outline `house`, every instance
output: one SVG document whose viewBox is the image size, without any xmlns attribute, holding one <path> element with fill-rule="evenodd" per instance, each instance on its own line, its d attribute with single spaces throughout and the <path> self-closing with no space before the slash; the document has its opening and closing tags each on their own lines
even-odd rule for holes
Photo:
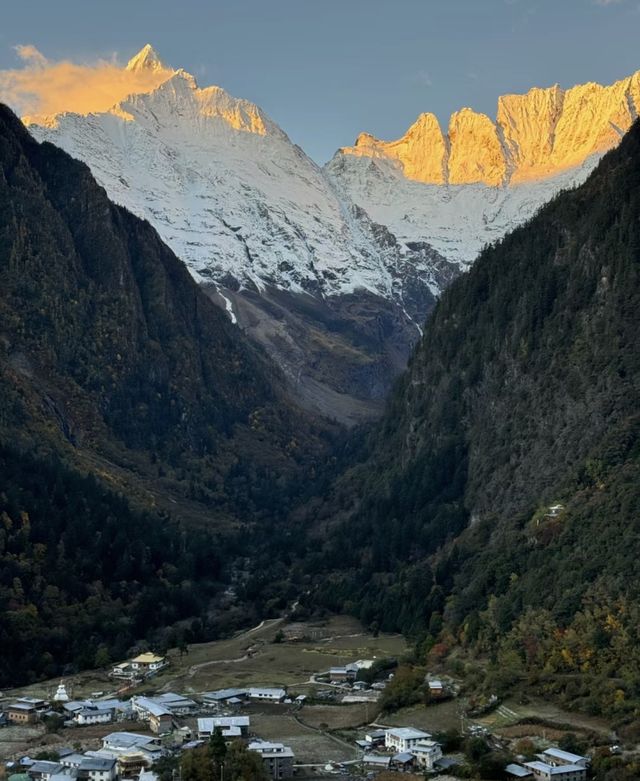
<svg viewBox="0 0 640 781">
<path fill-rule="evenodd" d="M 161 750 L 159 738 L 128 732 L 114 732 L 102 738 L 102 744 L 104 748 L 121 752 L 125 752 L 134 749 L 142 749 L 150 751 Z"/>
<path fill-rule="evenodd" d="M 184 716 L 192 714 L 197 710 L 198 706 L 195 701 L 178 694 L 171 692 L 161 694 L 150 699 L 165 707 L 177 716 Z"/>
<path fill-rule="evenodd" d="M 512 763 L 505 767 L 505 772 L 508 777 L 516 779 L 534 779 L 533 773 L 531 770 L 520 765 Z"/>
<path fill-rule="evenodd" d="M 131 680 L 135 677 L 138 671 L 132 667 L 132 665 L 128 662 L 123 662 L 114 666 L 111 671 L 109 675 L 116 678 Z"/>
<path fill-rule="evenodd" d="M 33 781 L 49 781 L 51 776 L 59 774 L 64 770 L 64 766 L 57 762 L 40 760 L 35 762 L 28 768 L 27 773 L 29 777 Z"/>
<path fill-rule="evenodd" d="M 112 758 L 108 758 L 88 756 L 84 756 L 82 761 L 76 771 L 76 777 L 81 781 L 84 779 L 88 781 L 115 781 L 117 774 L 116 760 Z"/>
<path fill-rule="evenodd" d="M 417 766 L 424 770 L 430 771 L 434 769 L 436 763 L 444 756 L 440 744 L 432 740 L 423 740 L 414 744 L 411 749 L 411 753 L 415 758 Z"/>
<path fill-rule="evenodd" d="M 341 666 L 331 667 L 329 671 L 329 678 L 332 683 L 337 683 L 351 681 L 355 681 L 358 672 L 358 668 L 356 664 L 349 664 L 345 666 Z"/>
<path fill-rule="evenodd" d="M 408 752 L 412 750 L 413 746 L 422 741 L 430 739 L 431 735 L 420 730 L 410 727 L 405 728 L 393 728 L 385 732 L 385 747 L 398 753 Z"/>
<path fill-rule="evenodd" d="M 198 737 L 202 739 L 210 738 L 214 734 L 216 730 L 220 730 L 222 736 L 226 738 L 239 737 L 247 737 L 249 732 L 250 720 L 248 716 L 227 716 L 229 717 L 207 718 L 198 718 Z"/>
<path fill-rule="evenodd" d="M 131 668 L 138 674 L 148 676 L 156 673 L 163 668 L 168 665 L 168 661 L 166 657 L 147 652 L 139 655 L 130 661 Z"/>
<path fill-rule="evenodd" d="M 15 724 L 24 724 L 33 723 L 38 720 L 39 715 L 35 705 L 21 701 L 17 701 L 6 707 L 6 713 L 8 721 Z"/>
<path fill-rule="evenodd" d="M 16 703 L 21 703 L 31 705 L 39 712 L 46 711 L 49 707 L 49 702 L 43 699 L 27 696 L 23 697 L 16 698 Z"/>
<path fill-rule="evenodd" d="M 374 730 L 368 732 L 365 736 L 365 741 L 373 746 L 378 745 L 384 744 L 386 734 L 386 730 L 382 729 Z"/>
<path fill-rule="evenodd" d="M 131 701 L 133 709 L 141 720 L 147 721 L 152 732 L 159 734 L 170 732 L 173 726 L 173 713 L 166 707 L 152 698 L 142 697 L 133 697 Z"/>
<path fill-rule="evenodd" d="M 134 733 L 122 732 L 115 732 L 103 738 L 103 747 L 99 754 L 116 758 L 118 765 L 118 772 L 121 778 L 128 778 L 137 777 L 141 769 L 150 767 L 163 756 L 163 751 L 158 738 Z"/>
<path fill-rule="evenodd" d="M 429 680 L 428 685 L 429 693 L 431 697 L 436 699 L 444 696 L 445 692 L 445 688 L 443 682 L 440 680 Z"/>
<path fill-rule="evenodd" d="M 540 760 L 549 764 L 558 766 L 565 765 L 576 765 L 585 767 L 589 766 L 590 761 L 588 757 L 576 754 L 552 747 L 538 755 Z"/>
<path fill-rule="evenodd" d="M 226 704 L 238 704 L 248 697 L 248 689 L 229 688 L 220 690 L 204 693 L 201 698 L 204 705 L 208 707 L 219 707 Z"/>
<path fill-rule="evenodd" d="M 248 750 L 256 752 L 262 756 L 265 769 L 270 777 L 274 781 L 285 778 L 289 778 L 293 776 L 293 766 L 294 754 L 290 747 L 285 746 L 280 743 L 275 743 L 264 741 L 255 741 L 248 744 Z"/>
<path fill-rule="evenodd" d="M 114 720 L 115 714 L 113 707 L 102 707 L 97 705 L 89 707 L 84 707 L 75 711 L 73 715 L 73 721 L 80 726 L 109 723 Z"/>
<path fill-rule="evenodd" d="M 555 766 L 541 761 L 525 762 L 524 767 L 530 769 L 536 781 L 586 781 L 587 775 L 587 768 L 581 765 L 568 764 Z"/>
<path fill-rule="evenodd" d="M 364 765 L 381 769 L 388 770 L 390 766 L 391 760 L 391 756 L 385 756 L 374 754 L 365 754 L 362 761 Z"/>
<path fill-rule="evenodd" d="M 281 688 L 249 688 L 247 691 L 248 696 L 252 699 L 272 701 L 275 702 L 282 702 L 286 697 L 286 690 Z"/>
<path fill-rule="evenodd" d="M 390 767 L 405 772 L 410 771 L 415 763 L 415 758 L 413 754 L 408 752 L 402 752 L 391 757 Z"/>
</svg>

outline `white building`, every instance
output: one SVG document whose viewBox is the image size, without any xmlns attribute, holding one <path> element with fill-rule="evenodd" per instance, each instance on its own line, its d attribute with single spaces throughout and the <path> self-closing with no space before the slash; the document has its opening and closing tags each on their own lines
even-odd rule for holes
<svg viewBox="0 0 640 781">
<path fill-rule="evenodd" d="M 542 761 L 555 766 L 565 765 L 575 765 L 584 767 L 588 767 L 590 762 L 589 758 L 585 756 L 579 755 L 556 748 L 551 747 L 538 756 Z"/>
<path fill-rule="evenodd" d="M 524 762 L 524 767 L 528 768 L 533 774 L 536 781 L 586 781 L 587 777 L 587 768 L 581 765 L 568 764 L 555 766 L 542 761 Z"/>
<path fill-rule="evenodd" d="M 77 779 L 89 779 L 89 781 L 115 781 L 117 774 L 117 767 L 115 759 L 85 756 L 77 771 Z"/>
<path fill-rule="evenodd" d="M 406 752 L 410 752 L 417 743 L 427 740 L 431 738 L 430 734 L 411 727 L 405 727 L 403 728 L 394 728 L 390 729 L 385 732 L 385 747 L 398 753 Z"/>
<path fill-rule="evenodd" d="M 112 707 L 103 707 L 95 706 L 93 707 L 87 707 L 76 710 L 73 715 L 73 721 L 80 726 L 109 723 L 114 720 L 114 711 Z"/>
<path fill-rule="evenodd" d="M 167 658 L 148 652 L 139 655 L 130 661 L 131 668 L 137 673 L 141 673 L 147 675 L 157 672 L 169 664 Z"/>
<path fill-rule="evenodd" d="M 210 738 L 214 734 L 216 730 L 220 730 L 222 736 L 226 738 L 239 737 L 248 735 L 250 720 L 248 716 L 228 716 L 230 717 L 198 718 L 198 737 L 202 739 Z"/>
<path fill-rule="evenodd" d="M 247 691 L 248 695 L 251 699 L 264 700 L 276 702 L 282 702 L 286 697 L 286 693 L 285 689 L 279 688 L 249 688 Z"/>
<path fill-rule="evenodd" d="M 434 764 L 443 757 L 443 753 L 440 744 L 432 740 L 423 740 L 414 744 L 410 751 L 416 759 L 416 764 L 421 768 L 425 770 L 430 771 L 434 769 Z"/>
</svg>

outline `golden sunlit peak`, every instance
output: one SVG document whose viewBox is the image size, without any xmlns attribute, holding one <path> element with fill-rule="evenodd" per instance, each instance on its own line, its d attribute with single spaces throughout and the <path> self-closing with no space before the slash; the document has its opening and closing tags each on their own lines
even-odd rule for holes
<svg viewBox="0 0 640 781">
<path fill-rule="evenodd" d="M 130 59 L 126 67 L 127 71 L 152 70 L 167 70 L 160 59 L 157 53 L 150 44 L 146 44 L 135 56 Z"/>
</svg>

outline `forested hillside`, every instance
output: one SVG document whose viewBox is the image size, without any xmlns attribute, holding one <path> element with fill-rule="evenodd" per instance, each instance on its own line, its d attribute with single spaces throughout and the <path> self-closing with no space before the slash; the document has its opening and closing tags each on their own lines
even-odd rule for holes
<svg viewBox="0 0 640 781">
<path fill-rule="evenodd" d="M 638 586 L 630 576 L 640 534 L 640 484 L 637 479 L 640 444 L 640 352 L 637 346 L 640 300 L 640 126 L 636 123 L 618 149 L 609 153 L 583 187 L 559 195 L 528 224 L 483 252 L 471 271 L 452 284 L 438 304 L 407 372 L 397 387 L 381 424 L 369 435 L 352 468 L 338 482 L 330 502 L 310 509 L 307 519 L 325 547 L 306 556 L 307 570 L 323 573 L 315 597 L 330 608 L 358 613 L 366 622 L 427 636 L 422 648 L 428 650 L 436 639 L 470 644 L 493 653 L 512 651 L 515 676 L 551 666 L 558 672 L 582 672 L 586 688 L 592 675 L 622 677 L 634 667 Z M 638 675 L 632 674 L 627 686 L 638 689 Z M 556 516 L 547 509 L 554 504 L 564 505 Z"/>
<path fill-rule="evenodd" d="M 230 520 L 253 513 L 269 515 L 312 472 L 325 447 L 325 434 L 284 397 L 279 372 L 256 353 L 225 315 L 202 294 L 183 265 L 161 241 L 150 225 L 111 203 L 85 166 L 50 144 L 37 144 L 7 108 L 0 111 L 0 434 L 26 446 L 57 449 L 145 498 L 169 506 L 179 501 L 185 514 Z"/>
<path fill-rule="evenodd" d="M 241 556 L 250 556 L 267 527 L 276 523 L 293 503 L 312 489 L 317 469 L 326 459 L 332 434 L 287 400 L 279 371 L 256 352 L 227 318 L 199 289 L 187 271 L 149 225 L 111 203 L 85 166 L 50 144 L 37 144 L 8 109 L 0 107 L 0 622 L 1 641 L 0 686 L 59 672 L 63 664 L 92 665 L 98 650 L 120 657 L 135 640 L 169 638 L 154 632 L 182 620 L 194 621 L 198 637 L 212 637 L 220 628 L 220 613 L 214 604 L 222 569 L 227 583 L 233 576 L 235 541 L 242 538 Z M 230 612 L 227 620 L 252 619 L 260 600 Z M 201 633 L 203 616 L 212 618 Z"/>
<path fill-rule="evenodd" d="M 101 666 L 124 657 L 137 640 L 163 645 L 214 636 L 218 628 L 206 618 L 212 616 L 211 603 L 219 591 L 229 557 L 234 553 L 234 541 L 206 531 L 182 528 L 166 514 L 134 511 L 124 496 L 115 494 L 91 476 L 83 477 L 63 466 L 55 456 L 46 459 L 27 456 L 5 445 L 0 450 L 0 687 L 60 674 L 66 663 L 73 669 Z M 179 629 L 162 633 L 156 630 L 178 624 Z"/>
</svg>

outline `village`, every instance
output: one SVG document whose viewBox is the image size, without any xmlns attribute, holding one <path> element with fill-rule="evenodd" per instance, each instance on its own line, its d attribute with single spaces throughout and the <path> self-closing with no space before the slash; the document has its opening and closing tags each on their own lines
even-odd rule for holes
<svg viewBox="0 0 640 781">
<path fill-rule="evenodd" d="M 187 687 L 173 691 L 172 684 L 185 683 L 185 675 L 171 667 L 181 665 L 181 659 L 147 651 L 112 665 L 106 673 L 110 690 L 96 691 L 77 697 L 70 682 L 59 682 L 49 698 L 23 694 L 0 697 L 0 753 L 7 744 L 2 771 L 9 781 L 114 781 L 137 778 L 141 781 L 159 781 L 156 769 L 170 758 L 178 759 L 207 744 L 215 736 L 229 744 L 238 741 L 261 758 L 266 776 L 272 779 L 328 777 L 342 775 L 371 780 L 380 774 L 407 774 L 445 779 L 455 777 L 464 757 L 459 747 L 453 749 L 438 737 L 458 721 L 457 688 L 455 682 L 430 675 L 423 681 L 431 706 L 422 709 L 434 714 L 434 728 L 381 715 L 378 700 L 394 678 L 397 661 L 394 657 L 360 658 L 311 672 L 303 685 L 289 682 L 275 687 L 272 676 L 264 685 L 226 685 L 220 688 L 194 691 L 193 682 L 207 667 L 220 670 L 243 664 L 280 646 L 285 653 L 288 644 L 272 637 L 275 625 L 269 626 L 271 645 L 252 637 L 244 655 L 234 659 L 214 659 L 187 666 Z M 505 765 L 497 778 L 566 781 L 582 781 L 589 777 L 589 757 L 548 744 L 533 757 L 519 757 Z M 485 727 L 462 719 L 460 728 L 468 737 L 492 747 L 496 740 Z M 41 736 L 40 745 L 31 744 L 27 751 L 2 739 L 13 730 Z M 335 658 L 321 638 L 314 641 L 306 656 Z M 361 650 L 362 640 L 354 635 L 333 642 L 351 645 L 353 651 Z M 396 647 L 383 637 L 381 651 Z M 228 677 L 213 674 L 210 679 L 229 683 Z M 247 673 L 233 672 L 236 679 Z"/>
</svg>

